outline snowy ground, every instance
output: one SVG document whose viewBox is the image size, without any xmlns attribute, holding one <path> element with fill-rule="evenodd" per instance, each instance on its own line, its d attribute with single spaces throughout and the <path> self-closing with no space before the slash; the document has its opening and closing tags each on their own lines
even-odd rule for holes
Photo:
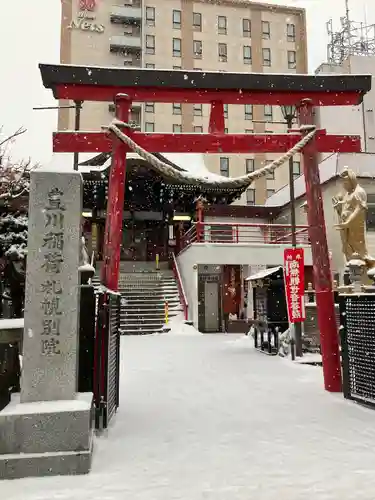
<svg viewBox="0 0 375 500">
<path fill-rule="evenodd" d="M 122 338 L 122 372 L 121 407 L 109 432 L 97 440 L 92 473 L 88 476 L 17 480 L 0 482 L 1 498 L 8 500 L 302 500 L 373 500 L 375 496 L 375 412 L 346 401 L 339 395 L 328 394 L 322 389 L 321 368 L 295 365 L 286 360 L 269 357 L 253 350 L 251 339 L 230 335 L 160 335 Z"/>
</svg>

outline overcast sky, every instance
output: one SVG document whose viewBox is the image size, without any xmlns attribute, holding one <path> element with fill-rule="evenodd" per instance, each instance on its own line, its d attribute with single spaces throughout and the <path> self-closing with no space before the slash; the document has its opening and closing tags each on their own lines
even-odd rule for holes
<svg viewBox="0 0 375 500">
<path fill-rule="evenodd" d="M 29 131 L 17 143 L 13 152 L 15 157 L 31 157 L 34 161 L 47 162 L 51 156 L 51 133 L 56 128 L 57 116 L 55 111 L 33 111 L 32 108 L 38 106 L 52 105 L 56 103 L 52 97 L 51 93 L 43 88 L 38 68 L 38 63 L 59 63 L 60 11 L 60 0 L 0 0 L 0 60 L 1 64 L 0 81 L 0 125 L 3 125 L 3 132 L 9 133 L 23 125 Z M 326 22 L 332 17 L 337 28 L 341 16 L 345 14 L 345 0 L 286 0 L 282 1 L 268 0 L 268 3 L 299 6 L 307 8 L 309 68 L 312 72 L 318 65 L 326 60 L 326 45 L 328 39 L 326 33 Z M 367 22 L 375 24 L 375 0 L 349 0 L 352 20 L 363 21 L 367 16 Z M 103 0 L 116 4 L 118 0 Z"/>
</svg>

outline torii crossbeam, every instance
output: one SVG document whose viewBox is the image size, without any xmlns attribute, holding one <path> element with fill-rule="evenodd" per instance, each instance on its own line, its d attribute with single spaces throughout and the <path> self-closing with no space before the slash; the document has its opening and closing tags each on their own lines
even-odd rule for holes
<svg viewBox="0 0 375 500">
<path fill-rule="evenodd" d="M 45 88 L 51 88 L 56 99 L 70 99 L 76 101 L 107 101 L 116 103 L 116 116 L 120 121 L 128 123 L 132 102 L 197 103 L 211 104 L 209 134 L 146 134 L 130 130 L 126 132 L 138 145 L 151 152 L 249 153 L 266 152 L 274 153 L 287 151 L 301 139 L 301 134 L 224 134 L 224 104 L 297 105 L 300 125 L 313 125 L 313 109 L 318 106 L 339 106 L 361 104 L 364 94 L 371 90 L 371 75 L 316 75 L 231 73 L 131 68 L 110 68 L 41 64 L 40 68 Z M 314 207 L 308 211 L 309 234 L 312 250 L 315 285 L 323 364 L 325 389 L 332 392 L 341 392 L 341 369 L 328 248 L 327 243 L 317 155 L 321 152 L 361 152 L 360 137 L 328 135 L 321 129 L 302 151 L 308 207 Z M 54 135 L 53 144 L 54 152 L 114 152 L 110 177 L 105 238 L 103 285 L 117 291 L 118 283 L 126 166 L 126 154 L 130 149 L 117 138 L 102 132 L 59 132 Z"/>
</svg>

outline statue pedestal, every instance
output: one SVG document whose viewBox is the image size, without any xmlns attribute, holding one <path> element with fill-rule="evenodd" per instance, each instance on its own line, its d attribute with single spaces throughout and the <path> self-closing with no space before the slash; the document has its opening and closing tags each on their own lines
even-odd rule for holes
<svg viewBox="0 0 375 500">
<path fill-rule="evenodd" d="M 347 266 L 349 273 L 351 284 L 351 286 L 353 293 L 362 293 L 365 279 L 367 267 L 365 262 L 354 254 L 351 260 L 349 261 Z"/>
</svg>

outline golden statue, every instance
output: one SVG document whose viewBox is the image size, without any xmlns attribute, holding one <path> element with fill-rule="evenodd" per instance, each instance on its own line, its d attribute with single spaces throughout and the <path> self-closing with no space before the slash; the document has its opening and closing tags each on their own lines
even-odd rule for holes
<svg viewBox="0 0 375 500">
<path fill-rule="evenodd" d="M 366 228 L 367 196 L 365 191 L 358 183 L 355 172 L 346 167 L 340 175 L 345 193 L 332 198 L 334 208 L 338 214 L 339 224 L 334 226 L 340 231 L 342 246 L 342 251 L 346 260 L 346 264 L 353 259 L 359 259 L 365 262 L 367 269 L 372 269 L 375 265 L 375 259 L 368 254 L 366 242 Z"/>
</svg>

